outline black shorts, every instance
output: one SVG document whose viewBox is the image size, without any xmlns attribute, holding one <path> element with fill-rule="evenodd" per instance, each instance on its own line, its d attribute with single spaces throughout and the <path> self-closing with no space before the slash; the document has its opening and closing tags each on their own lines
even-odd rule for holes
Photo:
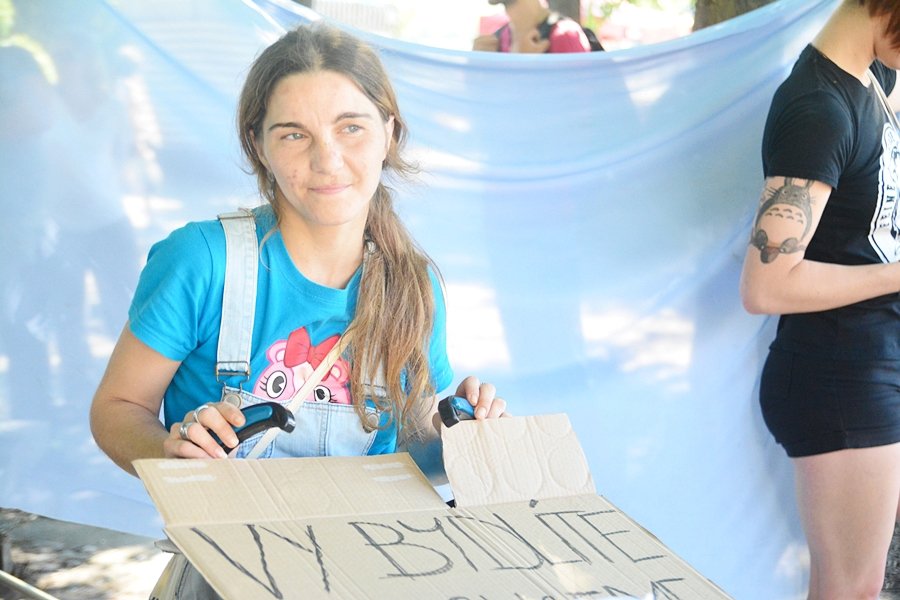
<svg viewBox="0 0 900 600">
<path fill-rule="evenodd" d="M 762 372 L 760 387 L 760 403 L 765 423 L 777 442 L 783 446 L 790 457 L 808 456 L 849 448 L 873 447 L 900 442 L 900 360 L 830 360 L 771 348 Z"/>
</svg>

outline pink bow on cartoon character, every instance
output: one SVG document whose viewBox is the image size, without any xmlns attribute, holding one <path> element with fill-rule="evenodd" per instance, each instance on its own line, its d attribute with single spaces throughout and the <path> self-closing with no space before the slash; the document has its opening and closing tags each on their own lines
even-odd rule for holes
<svg viewBox="0 0 900 600">
<path fill-rule="evenodd" d="M 288 338 L 284 356 L 284 365 L 291 367 L 307 362 L 315 369 L 319 366 L 326 356 L 339 340 L 339 336 L 335 335 L 328 338 L 318 345 L 313 346 L 306 328 L 301 328 L 292 332 Z"/>
</svg>

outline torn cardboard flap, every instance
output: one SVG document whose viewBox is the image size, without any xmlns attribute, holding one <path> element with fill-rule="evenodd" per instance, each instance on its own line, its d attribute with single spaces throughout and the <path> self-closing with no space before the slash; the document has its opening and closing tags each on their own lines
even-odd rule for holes
<svg viewBox="0 0 900 600">
<path fill-rule="evenodd" d="M 445 469 L 458 507 L 543 499 L 581 494 L 596 494 L 586 458 L 566 414 L 554 414 L 537 417 L 505 418 L 478 421 L 468 420 L 442 430 Z"/>
<path fill-rule="evenodd" d="M 364 600 L 385 598 L 510 600 L 620 597 L 695 600 L 728 599 L 726 595 L 622 512 L 595 493 L 584 456 L 565 414 L 535 417 L 517 417 L 455 426 L 445 433 L 445 461 L 462 475 L 456 482 L 473 490 L 460 490 L 469 502 L 464 508 L 448 509 L 407 454 L 345 458 L 182 461 L 150 460 L 135 463 L 139 473 L 166 522 L 166 533 L 225 600 L 307 598 Z M 483 478 L 492 491 L 478 495 L 477 479 Z M 511 497 L 516 501 L 498 502 L 493 499 Z"/>
</svg>

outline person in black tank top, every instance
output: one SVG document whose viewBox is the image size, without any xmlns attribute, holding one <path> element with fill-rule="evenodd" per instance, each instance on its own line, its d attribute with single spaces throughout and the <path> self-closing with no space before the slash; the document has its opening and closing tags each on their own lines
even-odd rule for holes
<svg viewBox="0 0 900 600">
<path fill-rule="evenodd" d="M 844 0 L 812 43 L 803 50 L 792 71 L 774 95 L 763 134 L 762 155 L 765 183 L 751 231 L 741 279 L 741 297 L 750 313 L 781 315 L 761 376 L 760 403 L 766 426 L 793 461 L 797 499 L 810 553 L 809 599 L 878 598 L 884 580 L 885 562 L 900 504 L 900 218 L 900 135 L 890 98 L 900 65 L 900 4 L 893 0 Z"/>
</svg>

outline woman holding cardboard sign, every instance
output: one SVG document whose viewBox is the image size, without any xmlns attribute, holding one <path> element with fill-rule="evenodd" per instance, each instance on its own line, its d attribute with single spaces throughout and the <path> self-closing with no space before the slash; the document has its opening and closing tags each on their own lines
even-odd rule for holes
<svg viewBox="0 0 900 600">
<path fill-rule="evenodd" d="M 900 56 L 900 5 L 893 0 L 845 0 L 798 60 L 792 72 L 774 96 L 763 138 L 763 163 L 766 180 L 743 268 L 742 295 L 748 311 L 783 315 L 761 376 L 760 400 L 767 427 L 793 460 L 798 502 L 810 552 L 810 599 L 877 598 L 884 578 L 885 562 L 900 503 L 900 223 L 898 208 L 900 140 L 895 111 L 886 97 L 896 85 Z"/>
<path fill-rule="evenodd" d="M 407 133 L 390 83 L 374 50 L 339 29 L 311 24 L 288 33 L 261 54 L 251 68 L 240 97 L 238 120 L 239 138 L 266 205 L 182 227 L 152 248 L 129 313 L 129 322 L 118 341 L 91 407 L 91 426 L 98 445 L 122 468 L 133 473 L 132 460 L 153 457 L 224 458 L 230 448 L 237 457 L 352 455 L 390 453 L 406 442 L 436 442 L 435 394 L 450 384 L 452 376 L 445 348 L 445 307 L 436 268 L 416 245 L 393 210 L 391 193 L 381 179 L 386 170 L 402 177 L 414 170 L 400 155 Z M 292 407 L 294 430 L 271 437 L 272 429 L 239 443 L 234 430 L 247 424 L 242 408 L 270 401 Z M 507 406 L 491 385 L 469 376 L 455 390 L 472 405 L 477 419 L 502 416 Z"/>
<path fill-rule="evenodd" d="M 224 458 L 228 448 L 237 457 L 353 455 L 393 453 L 402 444 L 424 448 L 439 448 L 435 393 L 452 382 L 445 346 L 445 307 L 436 268 L 414 243 L 394 211 L 391 194 L 381 179 L 385 170 L 404 177 L 413 170 L 399 155 L 407 134 L 392 87 L 375 52 L 355 38 L 335 28 L 311 24 L 288 33 L 261 54 L 251 68 L 240 97 L 238 123 L 241 145 L 267 204 L 253 210 L 220 215 L 218 220 L 187 224 L 152 248 L 129 312 L 129 321 L 116 345 L 91 407 L 91 426 L 98 445 L 122 468 L 133 473 L 132 460 L 157 457 Z M 247 410 L 266 405 L 290 407 L 292 432 L 262 431 L 239 444 L 235 429 L 245 427 Z M 476 419 L 502 416 L 506 405 L 491 385 L 469 376 L 455 390 L 473 406 Z M 191 597 L 214 597 L 214 593 L 180 558 L 169 567 L 182 569 Z"/>
</svg>

